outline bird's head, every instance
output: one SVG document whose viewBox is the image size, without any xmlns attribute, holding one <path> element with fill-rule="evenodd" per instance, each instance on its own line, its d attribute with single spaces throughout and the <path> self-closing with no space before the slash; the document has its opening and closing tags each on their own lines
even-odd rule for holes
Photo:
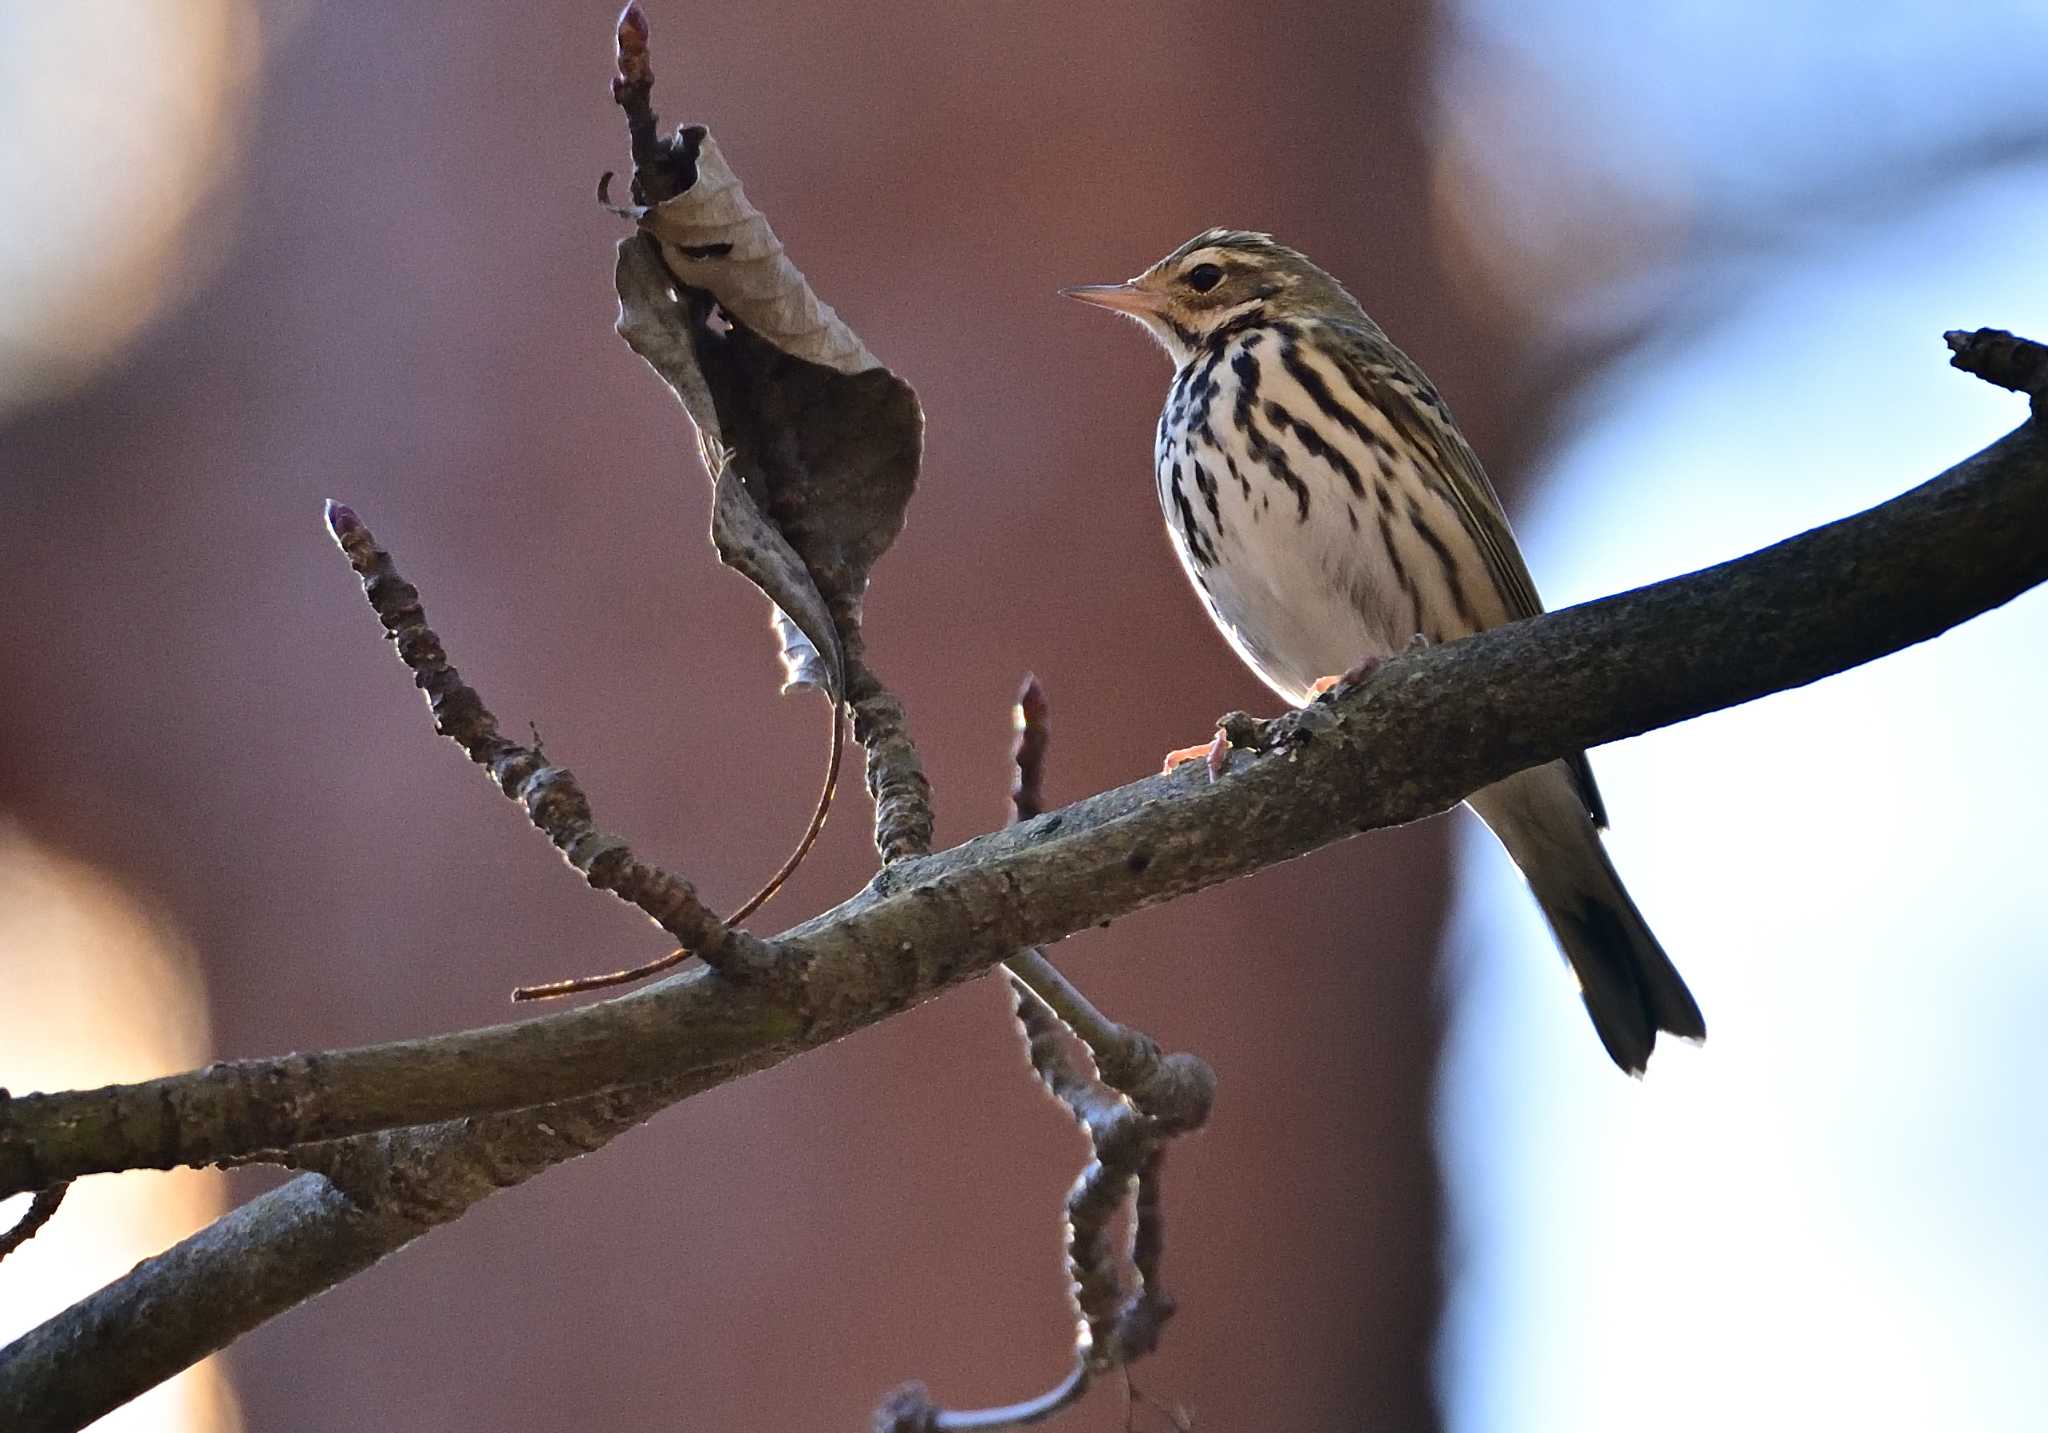
<svg viewBox="0 0 2048 1433">
<path fill-rule="evenodd" d="M 1366 318 L 1354 299 L 1330 275 L 1300 253 L 1262 233 L 1217 228 L 1196 235 L 1136 277 L 1124 283 L 1074 286 L 1060 290 L 1064 295 L 1130 316 L 1151 331 L 1179 366 L 1195 355 L 1208 337 L 1224 328 L 1289 318 L 1322 317 L 1363 324 Z"/>
</svg>

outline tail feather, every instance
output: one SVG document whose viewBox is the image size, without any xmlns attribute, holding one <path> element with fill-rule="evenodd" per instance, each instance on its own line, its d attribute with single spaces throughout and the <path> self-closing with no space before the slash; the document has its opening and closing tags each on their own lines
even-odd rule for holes
<svg viewBox="0 0 2048 1433">
<path fill-rule="evenodd" d="M 1519 774 L 1472 797 L 1471 802 L 1521 868 L 1576 978 L 1597 1034 L 1613 1061 L 1630 1075 L 1644 1072 L 1660 1031 L 1697 1041 L 1705 1039 L 1705 1021 L 1695 1000 L 1626 891 L 1561 763 Z"/>
<path fill-rule="evenodd" d="M 1612 889 L 1604 894 L 1575 889 L 1552 896 L 1538 890 L 1538 900 L 1578 980 L 1583 1000 L 1600 1040 L 1615 1063 L 1630 1074 L 1643 1073 L 1660 1030 L 1695 1041 L 1705 1039 L 1705 1023 L 1696 1001 L 1604 859 Z"/>
</svg>

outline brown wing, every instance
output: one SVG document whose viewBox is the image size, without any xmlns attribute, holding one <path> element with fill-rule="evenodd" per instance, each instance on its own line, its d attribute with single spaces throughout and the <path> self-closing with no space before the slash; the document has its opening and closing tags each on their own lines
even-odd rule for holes
<svg viewBox="0 0 2048 1433">
<path fill-rule="evenodd" d="M 1489 576 L 1501 594 L 1511 620 L 1541 614 L 1543 605 L 1498 497 L 1473 450 L 1457 428 L 1446 404 L 1416 365 L 1376 328 L 1339 325 L 1348 341 L 1334 345 L 1352 382 L 1426 460 L 1423 467 L 1443 477 L 1439 490 L 1454 505 L 1476 544 Z M 1608 825 L 1606 809 L 1583 751 L 1565 758 L 1584 806 L 1598 828 Z"/>
</svg>

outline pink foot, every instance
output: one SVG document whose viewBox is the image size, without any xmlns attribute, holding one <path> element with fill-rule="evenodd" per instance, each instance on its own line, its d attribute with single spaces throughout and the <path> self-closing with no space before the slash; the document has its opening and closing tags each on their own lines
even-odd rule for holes
<svg viewBox="0 0 2048 1433">
<path fill-rule="evenodd" d="M 1179 766 L 1199 758 L 1205 760 L 1210 782 L 1219 779 L 1227 765 L 1231 749 L 1231 742 L 1225 731 L 1219 728 L 1214 738 L 1208 744 L 1178 749 L 1168 753 L 1162 765 L 1162 772 L 1170 772 Z"/>
<path fill-rule="evenodd" d="M 1368 677 L 1382 665 L 1385 659 L 1378 656 L 1367 656 L 1342 674 L 1319 677 L 1311 686 L 1318 697 L 1325 695 L 1340 686 L 1353 685 Z"/>
</svg>

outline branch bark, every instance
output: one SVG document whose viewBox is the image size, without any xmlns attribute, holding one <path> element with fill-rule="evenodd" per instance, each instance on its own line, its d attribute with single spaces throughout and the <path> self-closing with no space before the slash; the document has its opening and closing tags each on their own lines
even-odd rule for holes
<svg viewBox="0 0 2048 1433">
<path fill-rule="evenodd" d="M 1932 481 L 1880 506 L 1728 563 L 1389 661 L 1363 682 L 1275 723 L 1269 754 L 1235 753 L 1221 782 L 1190 771 L 1147 778 L 941 853 L 893 862 L 852 900 L 774 939 L 776 976 L 740 984 L 697 969 L 618 999 L 515 1024 L 321 1054 L 235 1062 L 131 1086 L 18 1097 L 0 1106 L 0 1194 L 31 1190 L 90 1172 L 203 1163 L 405 1125 L 518 1109 L 729 1064 L 780 1060 L 900 1011 L 1018 952 L 1368 831 L 1430 816 L 1517 769 L 1820 679 L 1931 637 L 2048 579 L 2048 432 L 2030 423 Z"/>
<path fill-rule="evenodd" d="M 344 1142 L 298 1150 L 292 1161 L 320 1170 L 261 1198 L 0 1351 L 0 1427 L 70 1429 L 510 1184 L 596 1145 L 666 1104 L 881 1019 L 1019 951 L 1369 830 L 1427 816 L 1519 768 L 1816 680 L 1929 638 L 2048 579 L 2048 430 L 2037 420 L 1893 501 L 1725 564 L 1389 661 L 1365 681 L 1274 724 L 1268 753 L 1235 753 L 1221 782 L 1192 769 L 1139 781 L 941 853 L 896 861 L 854 898 L 772 942 L 788 979 L 738 984 L 698 969 L 619 999 L 508 1026 L 322 1055 L 224 1065 L 140 1085 L 22 1097 L 0 1103 L 0 1192 L 42 1188 L 79 1173 L 241 1158 L 352 1133 Z"/>
</svg>

